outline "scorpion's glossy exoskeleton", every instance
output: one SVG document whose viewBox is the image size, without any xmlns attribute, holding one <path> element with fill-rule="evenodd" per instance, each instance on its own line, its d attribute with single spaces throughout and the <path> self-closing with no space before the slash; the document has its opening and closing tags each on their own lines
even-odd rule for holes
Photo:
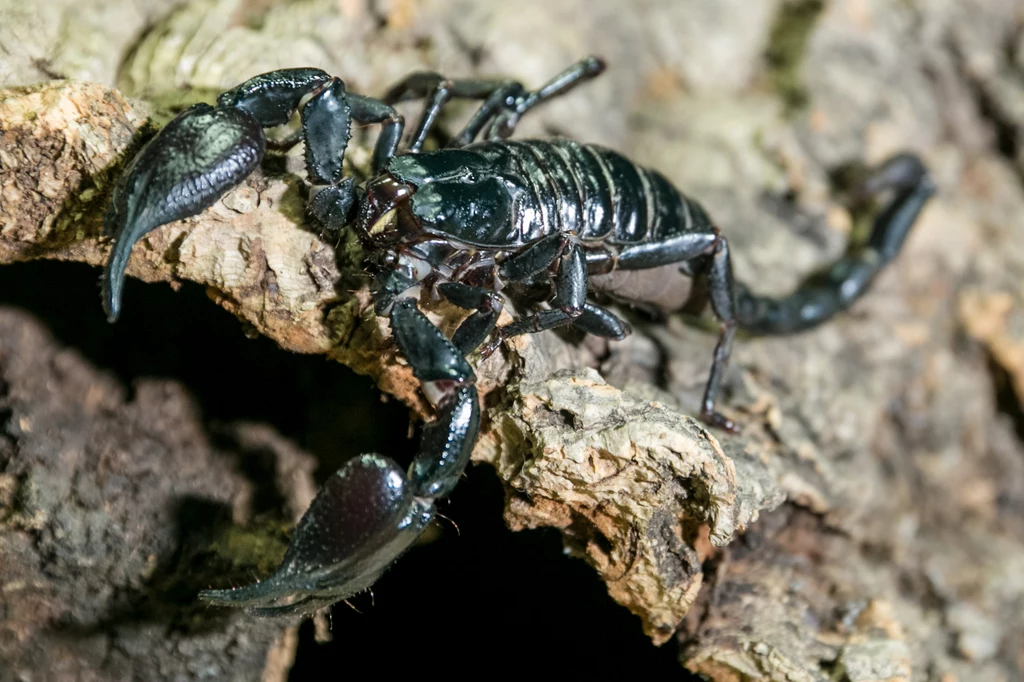
<svg viewBox="0 0 1024 682">
<path fill-rule="evenodd" d="M 781 300 L 759 297 L 733 282 L 728 243 L 699 204 L 683 195 L 658 172 L 640 167 L 611 150 L 567 140 L 505 141 L 528 110 L 604 70 L 601 60 L 587 57 L 532 92 L 513 81 L 451 80 L 434 73 L 413 73 L 378 100 L 347 92 L 343 82 L 316 68 L 285 69 L 258 76 L 219 96 L 217 106 L 198 104 L 181 113 L 135 156 L 116 188 L 104 223 L 115 241 L 104 276 L 104 305 L 111 322 L 118 317 L 125 270 L 132 247 L 147 231 L 205 210 L 258 166 L 267 146 L 264 129 L 286 123 L 299 111 L 312 215 L 332 230 L 353 224 L 369 250 L 376 273 L 375 312 L 389 317 L 393 336 L 438 414 L 423 430 L 419 451 L 407 473 L 387 458 L 371 454 L 354 457 L 327 482 L 297 527 L 281 568 L 265 581 L 238 589 L 206 591 L 202 596 L 213 602 L 246 607 L 258 615 L 304 614 L 368 588 L 432 521 L 435 501 L 451 492 L 468 461 L 481 422 L 474 373 L 464 357 L 474 349 L 490 354 L 504 338 L 569 325 L 608 339 L 623 339 L 631 329 L 612 312 L 587 300 L 589 288 L 664 309 L 679 307 L 686 277 L 706 276 L 711 307 L 722 324 L 700 417 L 711 425 L 734 431 L 736 425 L 715 410 L 715 400 L 737 328 L 772 334 L 805 330 L 849 306 L 896 253 L 935 187 L 921 162 L 912 155 L 898 155 L 881 166 L 863 186 L 867 192 L 892 192 L 867 242 Z M 372 176 L 361 189 L 342 173 L 351 122 L 382 124 L 372 159 Z M 439 112 L 451 98 L 477 99 L 483 104 L 445 149 L 420 151 Z M 415 296 L 425 287 L 472 313 L 448 340 L 418 309 Z M 496 329 L 506 292 L 548 290 L 551 303 Z M 424 111 L 402 152 L 403 119 L 391 104 L 416 97 L 425 100 Z M 644 277 L 622 277 L 626 271 L 646 271 L 660 286 L 644 286 Z"/>
</svg>

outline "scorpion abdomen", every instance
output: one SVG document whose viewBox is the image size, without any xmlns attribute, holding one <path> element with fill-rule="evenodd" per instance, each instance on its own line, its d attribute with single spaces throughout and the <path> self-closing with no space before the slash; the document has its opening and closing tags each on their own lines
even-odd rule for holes
<svg viewBox="0 0 1024 682">
<path fill-rule="evenodd" d="M 499 180 L 509 195 L 508 212 L 504 225 L 492 225 L 493 235 L 474 234 L 469 242 L 479 246 L 493 246 L 506 248 L 524 245 L 555 232 L 576 234 L 585 242 L 624 246 L 661 241 L 680 234 L 712 232 L 711 223 L 702 207 L 682 194 L 662 174 L 633 163 L 618 153 L 600 146 L 560 140 L 495 141 L 475 143 L 460 150 L 446 150 L 396 157 L 389 169 L 404 181 L 424 183 L 419 191 L 431 187 L 420 201 L 435 193 L 447 193 L 439 184 L 475 184 L 493 179 Z M 458 153 L 464 175 L 457 177 L 440 172 L 446 157 Z M 424 211 L 421 215 L 430 226 L 447 230 Z M 465 164 L 470 155 L 486 160 L 483 164 Z"/>
<path fill-rule="evenodd" d="M 479 142 L 454 150 L 402 155 L 392 159 L 386 170 L 399 180 L 417 186 L 413 207 L 427 231 L 476 247 L 504 250 L 522 247 L 554 233 L 574 233 L 585 243 L 625 247 L 661 242 L 688 233 L 708 234 L 714 230 L 706 212 L 694 201 L 686 197 L 662 174 L 636 164 L 604 147 L 565 139 L 548 140 L 506 140 Z"/>
</svg>

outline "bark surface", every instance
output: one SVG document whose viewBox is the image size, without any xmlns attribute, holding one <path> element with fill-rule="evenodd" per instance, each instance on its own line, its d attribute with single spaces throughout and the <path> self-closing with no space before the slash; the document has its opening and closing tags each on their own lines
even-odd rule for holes
<svg viewBox="0 0 1024 682">
<path fill-rule="evenodd" d="M 544 3 L 396 1 L 383 5 L 317 0 L 284 4 L 222 0 L 182 3 L 121 1 L 102 3 L 55 2 L 18 21 L 49 25 L 92 16 L 88 35 L 34 34 L 30 45 L 6 21 L 6 90 L 0 91 L 0 263 L 46 258 L 102 264 L 109 245 L 99 233 L 110 186 L 130 152 L 174 111 L 273 67 L 315 65 L 343 77 L 351 91 L 376 95 L 409 71 L 430 67 L 447 75 L 500 74 L 536 86 L 581 55 L 598 52 L 612 64 L 607 75 L 527 117 L 518 137 L 559 133 L 610 146 L 660 171 L 703 203 L 730 240 L 738 277 L 764 293 L 782 293 L 841 254 L 862 227 L 846 207 L 832 171 L 851 162 L 875 163 L 904 148 L 921 153 L 941 187 L 899 257 L 851 312 L 798 337 L 738 340 L 722 406 L 745 427 L 738 436 L 708 431 L 687 415 L 696 414 L 716 336 L 678 317 L 657 321 L 627 311 L 636 333 L 621 344 L 548 333 L 515 340 L 477 368 L 487 419 L 473 458 L 492 464 L 507 487 L 506 520 L 514 528 L 557 526 L 569 551 L 586 559 L 657 644 L 678 636 L 683 666 L 717 680 L 1014 680 L 1024 677 L 1024 248 L 1024 7 L 1019 0 L 764 0 L 645 0 L 626 14 L 615 0 Z M 416 382 L 390 345 L 386 323 L 372 316 L 361 251 L 351 236 L 325 241 L 304 217 L 300 155 L 275 158 L 202 215 L 152 232 L 135 249 L 128 274 L 149 281 L 198 281 L 215 302 L 287 350 L 327 355 L 376 380 L 380 388 L 427 416 Z M 31 554 L 32 534 L 51 534 L 57 521 L 45 498 L 65 500 L 70 492 L 30 494 L 38 465 L 60 490 L 96 467 L 85 456 L 108 448 L 89 441 L 57 465 L 33 459 L 34 439 L 82 435 L 90 404 L 159 432 L 164 407 L 149 413 L 79 365 L 85 408 L 62 387 L 53 406 L 30 396 L 45 375 L 18 369 L 25 335 L 46 336 L 13 312 L 0 320 L 0 378 L 5 389 L 1 555 L 27 587 L 0 591 L 6 610 L 0 651 L 25 665 L 12 642 L 44 646 L 30 623 L 54 618 L 31 601 L 63 581 L 36 585 L 28 576 L 64 553 Z M 224 472 L 209 491 L 188 475 L 206 456 L 197 448 L 173 485 L 232 504 L 242 484 Z M 288 634 L 251 625 L 246 646 L 280 651 Z M 348 157 L 356 170 L 365 167 L 374 130 L 361 131 Z M 446 331 L 465 313 L 424 301 Z M 112 580 L 134 585 L 146 574 L 144 556 L 137 560 Z M 43 414 L 71 421 L 42 432 L 23 427 Z M 215 636 L 250 627 L 224 616 Z M 127 430 L 120 449 L 147 451 Z M 95 20 L 122 12 L 130 21 Z"/>
</svg>

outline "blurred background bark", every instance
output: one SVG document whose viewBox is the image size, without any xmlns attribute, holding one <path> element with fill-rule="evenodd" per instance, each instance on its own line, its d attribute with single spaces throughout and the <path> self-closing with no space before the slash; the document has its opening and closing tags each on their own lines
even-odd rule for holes
<svg viewBox="0 0 1024 682">
<path fill-rule="evenodd" d="M 1024 166 L 1024 4 L 1018 0 L 802 0 L 485 1 L 59 0 L 35 5 L 0 1 L 0 250 L 0 311 L 0 679 L 305 679 L 319 664 L 341 671 L 354 660 L 412 672 L 429 665 L 476 670 L 477 657 L 512 668 L 602 674 L 690 670 L 716 680 L 1012 680 L 1024 678 Z M 323 238 L 303 220 L 297 157 L 277 157 L 203 216 L 156 231 L 137 247 L 130 274 L 174 285 L 129 286 L 125 319 L 114 328 L 102 321 L 93 267 L 106 256 L 99 225 L 109 186 L 127 154 L 177 111 L 265 70 L 307 64 L 340 75 L 352 91 L 376 95 L 411 70 L 507 76 L 533 86 L 590 52 L 609 60 L 608 74 L 526 118 L 518 136 L 561 134 L 611 147 L 661 171 L 704 204 L 731 241 L 738 276 L 763 293 L 781 293 L 838 256 L 863 226 L 845 206 L 835 170 L 909 149 L 922 154 L 941 187 L 897 262 L 851 312 L 809 334 L 738 341 L 723 405 L 745 425 L 740 436 L 704 432 L 694 421 L 716 336 L 679 316 L 659 321 L 625 310 L 637 333 L 617 345 L 553 333 L 521 340 L 479 368 L 489 417 L 474 459 L 492 464 L 505 491 L 505 522 L 514 529 L 552 527 L 561 531 L 510 536 L 499 527 L 500 487 L 477 466 L 443 510 L 462 531 L 442 525 L 378 584 L 377 597 L 334 609 L 333 628 L 262 622 L 195 604 L 196 590 L 265 575 L 321 479 L 357 452 L 377 448 L 407 462 L 406 409 L 379 405 L 370 385 L 317 355 L 339 359 L 423 415 L 423 405 L 366 304 L 358 250 L 350 236 Z M 365 130 L 350 156 L 358 171 L 375 130 Z M 557 538 L 592 568 L 559 558 Z M 612 606 L 593 574 L 640 622 Z M 244 322 L 219 313 L 189 281 Z M 452 107 L 449 124 L 469 109 Z"/>
</svg>

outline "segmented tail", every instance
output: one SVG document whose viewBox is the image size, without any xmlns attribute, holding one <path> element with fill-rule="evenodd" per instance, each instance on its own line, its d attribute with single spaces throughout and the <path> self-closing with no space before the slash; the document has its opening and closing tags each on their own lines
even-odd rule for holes
<svg viewBox="0 0 1024 682">
<path fill-rule="evenodd" d="M 860 191 L 868 195 L 887 190 L 894 191 L 894 196 L 875 221 L 868 243 L 836 261 L 828 270 L 806 280 L 797 290 L 785 297 L 774 298 L 757 295 L 737 282 L 737 318 L 740 326 L 749 332 L 760 335 L 793 333 L 812 328 L 851 306 L 869 287 L 877 274 L 897 255 L 920 212 L 937 189 L 919 157 L 903 153 L 888 160 L 864 184 Z"/>
</svg>

